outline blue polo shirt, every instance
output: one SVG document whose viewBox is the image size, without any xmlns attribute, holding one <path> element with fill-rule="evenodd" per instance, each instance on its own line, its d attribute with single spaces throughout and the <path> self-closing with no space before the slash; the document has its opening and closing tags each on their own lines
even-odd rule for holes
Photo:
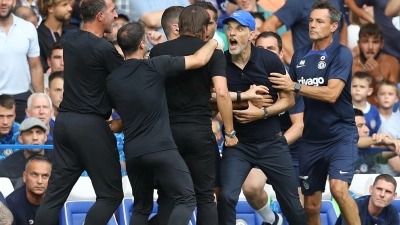
<svg viewBox="0 0 400 225">
<path fill-rule="evenodd" d="M 399 221 L 399 217 L 398 212 L 395 206 L 391 205 L 391 204 L 384 208 L 376 219 L 372 217 L 368 211 L 368 204 L 370 199 L 370 195 L 366 195 L 368 196 L 363 196 L 358 198 L 355 200 L 357 204 L 359 212 L 360 219 L 362 225 L 396 225 L 400 224 Z M 340 215 L 335 225 L 346 225 L 346 224 L 342 216 L 343 215 Z"/>
<path fill-rule="evenodd" d="M 251 53 L 250 58 L 243 70 L 235 65 L 232 61 L 232 57 L 229 51 L 225 51 L 225 55 L 227 64 L 226 70 L 228 86 L 229 91 L 233 92 L 240 91 L 244 92 L 250 88 L 250 86 L 254 84 L 259 85 L 263 85 L 269 88 L 270 95 L 273 97 L 273 101 L 276 102 L 279 90 L 274 89 L 268 78 L 270 73 L 275 72 L 285 74 L 285 67 L 277 55 L 271 51 L 256 47 L 251 44 Z M 244 124 L 240 123 L 234 118 L 234 127 L 236 131 L 236 135 L 241 143 L 254 143 L 261 142 L 277 134 L 281 131 L 280 126 L 279 116 L 278 115 Z"/>
<path fill-rule="evenodd" d="M 309 20 L 310 14 L 312 10 L 312 6 L 315 2 L 315 0 L 287 0 L 285 4 L 277 11 L 275 12 L 275 16 L 277 16 L 280 21 L 292 30 L 294 50 L 295 50 L 305 45 L 312 43 L 311 39 L 309 37 Z M 342 0 L 332 0 L 333 5 L 338 9 L 343 12 L 343 4 Z M 342 18 L 339 28 L 335 31 L 334 36 L 335 40 L 339 41 L 339 31 L 342 26 Z"/>
<path fill-rule="evenodd" d="M 14 122 L 12 127 L 9 133 L 3 136 L 0 140 L 0 144 L 16 144 L 17 140 L 17 139 L 14 138 L 14 134 L 18 131 L 20 124 L 16 122 Z M 0 147 L 0 161 L 4 160 L 7 157 L 14 153 L 15 149 L 8 148 L 6 149 L 1 149 Z"/>
<path fill-rule="evenodd" d="M 351 72 L 353 58 L 351 52 L 347 47 L 340 44 L 339 42 L 333 41 L 326 49 L 319 51 L 311 50 L 312 44 L 304 46 L 296 50 L 292 58 L 290 69 L 290 74 L 293 80 L 301 84 L 311 86 L 327 86 L 329 79 L 340 79 L 346 83 L 340 95 L 337 99 L 335 103 L 330 103 L 305 97 L 303 98 L 305 107 L 304 112 L 304 120 L 303 141 L 310 143 L 325 143 L 337 140 L 347 135 L 357 133 L 357 129 L 355 125 L 355 117 L 352 103 L 351 92 L 351 81 L 352 77 Z"/>
</svg>

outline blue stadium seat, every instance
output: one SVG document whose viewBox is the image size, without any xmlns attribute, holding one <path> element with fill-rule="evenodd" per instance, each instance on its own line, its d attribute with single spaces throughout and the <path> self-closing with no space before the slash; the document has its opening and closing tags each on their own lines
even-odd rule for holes
<svg viewBox="0 0 400 225">
<path fill-rule="evenodd" d="M 392 201 L 391 204 L 395 206 L 397 208 L 399 215 L 400 218 L 400 199 L 396 199 Z"/>
<path fill-rule="evenodd" d="M 84 222 L 87 213 L 90 208 L 94 203 L 94 201 L 67 201 L 62 209 L 60 213 L 60 224 L 63 225 L 82 225 Z M 114 214 L 110 219 L 107 225 L 118 225 Z"/>
<path fill-rule="evenodd" d="M 337 219 L 337 215 L 336 213 L 332 202 L 328 200 L 323 200 L 322 203 L 321 207 L 320 214 L 322 225 L 333 225 L 335 224 Z"/>
<path fill-rule="evenodd" d="M 324 225 L 334 225 L 336 222 L 338 216 L 337 215 L 334 208 L 333 203 L 329 200 L 322 200 L 322 203 L 320 211 L 321 224 Z M 282 213 L 278 202 L 277 201 L 273 201 L 272 203 L 271 201 L 271 209 L 277 213 L 281 214 L 284 220 L 283 225 L 288 225 L 288 223 Z"/>
<path fill-rule="evenodd" d="M 258 214 L 258 213 L 253 210 L 247 202 L 248 201 L 239 201 L 236 207 L 236 224 L 258 225 L 260 225 L 263 221 L 263 219 Z M 241 222 L 241 220 L 245 221 L 246 222 Z"/>
<path fill-rule="evenodd" d="M 118 207 L 117 212 L 118 221 L 118 225 L 129 225 L 130 220 L 133 209 L 133 199 L 131 198 L 124 198 L 120 206 Z M 158 205 L 156 201 L 154 201 L 154 204 L 152 213 L 150 216 L 150 218 L 154 216 L 158 211 Z M 195 212 L 194 212 L 188 224 L 189 225 L 196 225 L 196 219 Z"/>
</svg>

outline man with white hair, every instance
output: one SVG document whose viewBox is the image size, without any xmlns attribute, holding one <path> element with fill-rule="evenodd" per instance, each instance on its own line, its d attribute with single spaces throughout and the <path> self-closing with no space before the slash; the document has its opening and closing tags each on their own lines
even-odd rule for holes
<svg viewBox="0 0 400 225">
<path fill-rule="evenodd" d="M 46 125 L 47 129 L 46 133 L 47 135 L 47 140 L 45 144 L 52 144 L 53 142 L 53 134 L 54 120 L 52 119 L 53 115 L 53 105 L 51 99 L 47 94 L 43 93 L 34 93 L 28 98 L 27 103 L 27 107 L 25 111 L 28 118 L 29 117 L 35 117 L 39 119 Z"/>
</svg>

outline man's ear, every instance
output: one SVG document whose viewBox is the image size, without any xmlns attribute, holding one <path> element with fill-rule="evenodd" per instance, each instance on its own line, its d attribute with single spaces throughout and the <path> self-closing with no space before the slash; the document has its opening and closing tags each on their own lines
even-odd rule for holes
<svg viewBox="0 0 400 225">
<path fill-rule="evenodd" d="M 96 19 L 100 22 L 102 22 L 104 19 L 104 14 L 101 10 L 96 16 Z"/>
</svg>

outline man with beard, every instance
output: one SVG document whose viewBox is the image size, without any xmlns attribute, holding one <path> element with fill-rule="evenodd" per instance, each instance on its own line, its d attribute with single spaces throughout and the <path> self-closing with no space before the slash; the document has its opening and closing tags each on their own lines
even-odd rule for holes
<svg viewBox="0 0 400 225">
<path fill-rule="evenodd" d="M 399 66 L 398 62 L 396 58 L 390 55 L 380 52 L 384 45 L 384 41 L 382 38 L 382 30 L 379 25 L 370 23 L 364 25 L 360 28 L 358 44 L 359 48 L 360 55 L 353 58 L 352 74 L 358 71 L 366 72 L 372 76 L 372 81 L 373 93 L 367 97 L 367 101 L 373 105 L 378 106 L 376 98 L 376 89 L 375 87 L 377 82 L 383 79 L 389 80 L 394 82 L 397 84 L 399 80 L 398 76 Z"/>
<path fill-rule="evenodd" d="M 111 114 L 111 103 L 106 92 L 106 77 L 125 61 L 110 42 L 104 39 L 103 34 L 112 32 L 112 24 L 117 17 L 114 3 L 110 0 L 82 0 L 81 5 L 81 12 L 84 23 L 83 29 L 75 32 L 68 37 L 64 44 L 64 93 L 54 129 L 54 144 L 55 158 L 53 170 L 54 172 L 50 179 L 50 184 L 43 202 L 37 211 L 36 223 L 43 225 L 53 225 L 58 223 L 58 215 L 72 188 L 84 170 L 86 170 L 91 179 L 97 198 L 95 203 L 86 215 L 85 225 L 97 225 L 106 224 L 120 204 L 123 197 L 122 188 L 122 181 L 119 158 L 115 138 L 107 121 Z"/>
<path fill-rule="evenodd" d="M 78 29 L 77 27 L 64 23 L 70 19 L 72 11 L 72 8 L 70 4 L 70 0 L 38 0 L 37 4 L 40 12 L 41 16 L 46 19 L 42 21 L 38 28 L 38 34 L 40 50 L 41 61 L 44 71 L 47 71 L 49 68 L 47 61 L 48 58 L 50 58 L 50 50 L 53 43 L 58 41 L 68 35 L 73 31 Z"/>
<path fill-rule="evenodd" d="M 0 2 L 0 47 L 0 59 L 1 63 L 0 70 L 1 77 L 0 82 L 0 93 L 9 95 L 14 98 L 16 105 L 16 122 L 22 122 L 25 116 L 25 111 L 27 100 L 31 93 L 30 89 L 30 85 L 32 85 L 34 92 L 43 92 L 43 70 L 40 61 L 40 51 L 38 41 L 37 32 L 33 24 L 20 18 L 15 16 L 11 13 L 12 9 L 15 5 L 15 0 L 4 0 Z"/>
<path fill-rule="evenodd" d="M 25 169 L 23 173 L 23 180 L 25 184 L 12 192 L 6 199 L 7 204 L 14 217 L 14 222 L 11 224 L 20 225 L 25 225 L 38 224 L 35 221 L 36 212 L 44 198 L 48 184 L 52 166 L 50 160 L 45 156 L 36 154 L 36 155 L 31 156 L 26 160 Z"/>
<path fill-rule="evenodd" d="M 306 217 L 298 196 L 296 177 L 287 142 L 282 134 L 278 115 L 294 106 L 295 102 L 293 93 L 273 88 L 268 78 L 270 73 L 277 72 L 285 73 L 285 68 L 277 54 L 267 50 L 255 47 L 251 42 L 253 38 L 255 27 L 255 20 L 248 11 L 240 10 L 234 12 L 222 22 L 228 26 L 226 32 L 229 43 L 229 51 L 224 52 L 227 63 L 228 89 L 238 93 L 238 97 L 242 91 L 246 91 L 253 84 L 266 86 L 274 102 L 269 108 L 257 108 L 250 102 L 247 110 L 233 110 L 235 116 L 234 123 L 240 142 L 235 146 L 224 146 L 220 170 L 220 176 L 221 190 L 218 199 L 219 225 L 234 225 L 236 221 L 236 213 L 235 209 L 242 185 L 252 168 L 256 166 L 267 176 L 277 195 L 277 199 L 281 204 L 282 211 L 290 224 L 297 225 L 307 224 Z M 277 217 L 271 219 L 272 224 L 282 224 Z"/>
</svg>

